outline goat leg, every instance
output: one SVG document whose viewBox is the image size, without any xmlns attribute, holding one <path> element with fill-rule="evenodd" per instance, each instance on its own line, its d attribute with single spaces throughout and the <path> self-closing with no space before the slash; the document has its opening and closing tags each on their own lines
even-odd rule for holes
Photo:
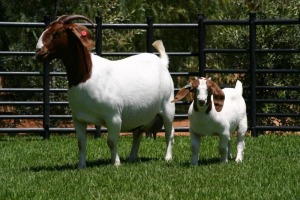
<svg viewBox="0 0 300 200">
<path fill-rule="evenodd" d="M 78 169 L 82 169 L 86 168 L 86 139 L 87 141 L 86 134 L 86 125 L 85 123 L 81 123 L 74 119 L 73 120 L 74 126 L 77 134 L 78 142 L 79 156 L 79 160 Z"/>
<path fill-rule="evenodd" d="M 190 135 L 191 133 L 191 144 L 192 152 L 191 161 L 191 165 L 197 166 L 198 164 L 198 157 L 200 146 L 200 138 L 201 136 L 195 133 L 191 132 Z"/>
</svg>

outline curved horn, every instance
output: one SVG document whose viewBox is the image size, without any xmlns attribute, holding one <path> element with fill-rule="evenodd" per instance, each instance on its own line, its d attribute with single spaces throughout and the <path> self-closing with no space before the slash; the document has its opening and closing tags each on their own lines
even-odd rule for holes
<svg viewBox="0 0 300 200">
<path fill-rule="evenodd" d="M 64 15 L 60 17 L 56 20 L 61 20 L 63 24 L 64 24 L 71 21 L 72 20 L 77 19 L 81 19 L 85 20 L 90 23 L 94 26 L 95 26 L 93 22 L 88 18 L 82 15 L 76 15 L 66 16 Z"/>
<path fill-rule="evenodd" d="M 56 21 L 61 21 L 65 18 L 69 16 L 67 15 L 63 15 L 59 17 L 59 19 L 58 17 Z"/>
</svg>

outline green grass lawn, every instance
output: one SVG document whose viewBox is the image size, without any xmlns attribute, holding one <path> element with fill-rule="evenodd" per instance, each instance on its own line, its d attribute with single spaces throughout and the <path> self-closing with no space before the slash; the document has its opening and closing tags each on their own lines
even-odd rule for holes
<svg viewBox="0 0 300 200">
<path fill-rule="evenodd" d="M 130 163 L 126 160 L 130 150 L 132 138 L 128 136 L 121 136 L 119 144 L 119 153 L 122 164 L 119 168 L 110 165 L 110 153 L 106 143 L 106 136 L 99 139 L 88 138 L 87 161 L 87 170 L 77 170 L 78 153 L 76 136 L 52 136 L 50 140 L 44 142 L 39 136 L 0 136 L 0 199 L 123 199 L 185 199 L 249 199 L 253 200 L 262 199 L 300 199 L 300 136 L 285 136 L 267 135 L 256 138 L 246 137 L 246 147 L 244 160 L 243 164 L 236 164 L 233 160 L 226 164 L 219 163 L 218 147 L 218 137 L 205 137 L 202 143 L 200 157 L 200 165 L 196 167 L 190 166 L 190 137 L 176 136 L 173 151 L 173 161 L 169 163 L 164 162 L 165 146 L 164 137 L 160 137 L 156 140 L 148 139 L 142 139 L 140 153 L 140 162 Z M 235 146 L 235 137 L 233 142 Z"/>
</svg>

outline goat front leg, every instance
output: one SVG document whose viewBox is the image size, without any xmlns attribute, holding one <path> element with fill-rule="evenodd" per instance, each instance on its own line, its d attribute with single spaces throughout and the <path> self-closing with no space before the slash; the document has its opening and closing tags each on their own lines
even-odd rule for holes
<svg viewBox="0 0 300 200">
<path fill-rule="evenodd" d="M 221 156 L 221 162 L 228 162 L 229 149 L 228 147 L 230 138 L 229 136 L 229 132 L 228 134 L 226 133 L 222 133 L 221 137 L 220 135 L 219 148 L 219 152 Z"/>
<path fill-rule="evenodd" d="M 81 169 L 86 168 L 86 134 L 86 124 L 80 122 L 75 119 L 73 119 L 73 123 L 77 134 L 78 142 L 79 156 L 79 160 L 78 169 Z"/>
<path fill-rule="evenodd" d="M 138 130 L 137 130 L 133 132 L 133 141 L 131 151 L 129 158 L 129 160 L 130 162 L 137 161 L 138 157 L 138 151 L 140 146 L 140 142 L 142 137 L 142 133 Z"/>
<path fill-rule="evenodd" d="M 201 136 L 193 132 L 190 132 L 191 138 L 191 148 L 192 152 L 191 159 L 191 165 L 197 166 L 198 164 L 198 157 L 200 146 L 200 142 L 201 142 L 200 140 Z"/>
<path fill-rule="evenodd" d="M 229 137 L 228 146 L 228 159 L 231 160 L 232 158 L 232 147 L 231 140 Z"/>
<path fill-rule="evenodd" d="M 111 163 L 116 166 L 118 166 L 121 164 L 117 150 L 118 150 L 118 141 L 121 128 L 121 125 L 122 121 L 120 117 L 113 117 L 111 122 L 106 122 L 108 131 L 108 134 L 107 143 L 110 149 L 111 153 Z"/>
</svg>

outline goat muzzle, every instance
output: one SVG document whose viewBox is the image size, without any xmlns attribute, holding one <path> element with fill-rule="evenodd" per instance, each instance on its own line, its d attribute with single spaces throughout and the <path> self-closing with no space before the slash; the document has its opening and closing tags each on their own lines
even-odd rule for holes
<svg viewBox="0 0 300 200">
<path fill-rule="evenodd" d="M 35 53 L 35 59 L 40 61 L 44 61 L 47 60 L 48 56 L 48 51 L 44 49 L 37 49 Z"/>
<path fill-rule="evenodd" d="M 198 100 L 199 107 L 200 106 L 205 106 L 206 105 L 206 101 L 204 100 Z"/>
</svg>

